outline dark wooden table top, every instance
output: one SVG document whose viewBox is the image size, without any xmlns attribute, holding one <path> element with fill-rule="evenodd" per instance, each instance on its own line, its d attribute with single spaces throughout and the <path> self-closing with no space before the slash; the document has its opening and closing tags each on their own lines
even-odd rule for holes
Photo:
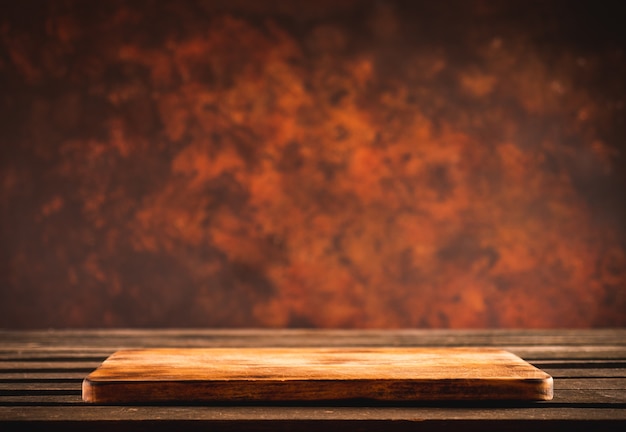
<svg viewBox="0 0 626 432">
<path fill-rule="evenodd" d="M 508 430 L 626 430 L 626 329 L 578 330 L 481 330 L 473 331 L 435 330 L 352 331 L 348 330 L 215 330 L 170 329 L 166 330 L 92 330 L 0 331 L 0 430 L 171 430 L 175 428 L 182 430 L 343 430 Z M 421 403 L 385 405 L 297 405 L 147 405 L 105 406 L 84 404 L 81 399 L 81 383 L 84 377 L 116 350 L 127 348 L 173 347 L 423 347 L 460 346 L 505 348 L 554 376 L 554 400 L 547 402 L 491 403 Z"/>
</svg>

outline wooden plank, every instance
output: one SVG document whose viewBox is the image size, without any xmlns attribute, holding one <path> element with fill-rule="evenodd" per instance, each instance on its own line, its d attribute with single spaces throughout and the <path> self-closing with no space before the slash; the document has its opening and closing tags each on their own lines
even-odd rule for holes
<svg viewBox="0 0 626 432">
<path fill-rule="evenodd" d="M 542 367 L 544 363 L 563 365 L 574 363 L 580 364 L 589 362 L 619 364 L 626 362 L 626 346 L 583 346 L 579 347 L 569 346 L 508 346 L 504 345 L 496 347 L 509 351 L 530 362 Z M 27 350 L 20 350 L 18 361 L 37 361 L 37 359 L 63 357 L 67 359 L 74 354 L 92 357 L 97 360 L 87 359 L 93 363 L 97 363 L 105 359 L 117 350 L 124 349 L 151 348 L 149 344 L 139 342 L 135 345 L 104 348 L 90 345 L 71 347 L 57 348 L 49 347 L 31 348 Z M 190 348 L 186 346 L 169 345 L 165 343 L 161 344 L 155 344 L 154 348 Z M 4 356 L 10 357 L 9 361 L 16 360 L 16 351 L 5 351 Z M 309 347 L 306 343 L 292 345 L 287 347 Z M 205 345 L 201 348 L 224 347 L 220 345 Z M 260 345 L 264 347 L 276 346 L 275 345 Z M 393 345 L 384 345 L 381 347 L 390 347 Z M 329 343 L 327 347 L 333 347 Z M 3 354 L 0 348 L 0 356 Z"/>
<path fill-rule="evenodd" d="M 84 401 L 96 403 L 134 403 L 180 401 L 236 402 L 305 401 L 360 399 L 387 401 L 433 400 L 548 400 L 552 398 L 552 377 L 510 353 L 495 349 L 443 348 L 437 349 L 414 348 L 378 349 L 255 348 L 254 349 L 174 349 L 128 350 L 115 353 L 85 379 L 83 386 Z"/>
<path fill-rule="evenodd" d="M 470 409 L 466 406 L 446 407 L 378 407 L 322 406 L 131 406 L 93 406 L 87 405 L 51 407 L 28 407 L 28 411 L 21 407 L 0 407 L 0 419 L 15 421 L 58 421 L 91 422 L 132 421 L 136 422 L 167 421 L 189 422 L 204 421 L 203 427 L 208 429 L 212 421 L 242 422 L 249 421 L 253 422 L 295 420 L 304 424 L 309 421 L 329 422 L 335 420 L 351 421 L 358 420 L 394 422 L 395 421 L 410 420 L 418 422 L 430 420 L 475 420 L 486 426 L 491 421 L 506 419 L 512 421 L 539 420 L 547 422 L 561 420 L 586 421 L 626 421 L 626 410 L 618 408 L 593 408 L 582 409 L 578 407 L 567 408 L 559 407 L 552 408 L 548 404 L 538 403 L 531 407 L 474 407 Z M 381 423 L 375 425 L 380 429 Z"/>
<path fill-rule="evenodd" d="M 615 406 L 626 408 L 626 392 L 619 390 L 581 390 L 567 389 L 556 392 L 552 401 L 541 407 L 542 409 L 552 404 L 575 404 L 584 407 L 584 405 L 591 405 L 596 406 L 600 405 L 608 407 Z M 84 403 L 78 390 L 77 392 L 70 395 L 64 394 L 43 395 L 39 394 L 21 394 L 17 395 L 13 394 L 4 395 L 0 394 L 0 406 L 13 405 L 43 406 L 50 405 L 65 405 L 72 404 L 79 405 Z M 369 408 L 364 406 L 363 409 Z"/>
<path fill-rule="evenodd" d="M 73 362 L 57 361 L 44 361 L 46 362 L 30 361 L 26 362 L 22 361 L 0 361 L 0 372 L 5 371 L 43 371 L 47 370 L 66 371 L 90 371 L 101 364 L 101 362 L 91 362 L 77 361 Z"/>
<path fill-rule="evenodd" d="M 621 368 L 626 369 L 626 360 L 616 359 L 581 359 L 573 360 L 562 359 L 558 360 L 534 360 L 532 363 L 536 366 L 542 368 L 584 368 L 588 367 L 597 368 Z"/>
<path fill-rule="evenodd" d="M 72 372 L 45 371 L 41 372 L 0 372 L 0 382 L 5 382 L 18 380 L 41 381 L 53 380 L 57 381 L 61 380 L 66 381 L 81 381 L 86 377 L 87 373 L 81 371 L 77 372 Z"/>
<path fill-rule="evenodd" d="M 55 392 L 59 394 L 80 394 L 81 390 L 81 380 L 74 380 L 71 382 L 57 382 L 53 381 L 31 382 L 16 382 L 0 383 L 0 393 L 5 394 L 10 394 L 26 393 L 31 394 L 41 392 Z"/>
<path fill-rule="evenodd" d="M 565 379 L 561 378 L 561 379 L 554 380 L 554 391 L 564 389 L 611 389 L 622 390 L 626 392 L 626 379 L 622 378 L 595 378 L 591 379 L 587 378 L 581 378 Z"/>
<path fill-rule="evenodd" d="M 555 390 L 554 397 L 551 403 L 554 404 L 603 405 L 608 406 L 615 405 L 619 405 L 623 408 L 626 408 L 626 392 L 622 389 L 593 389 L 585 388 L 583 389 L 559 389 Z"/>
<path fill-rule="evenodd" d="M 116 351 L 116 348 L 110 347 L 111 348 L 93 347 L 85 346 L 68 347 L 60 348 L 46 347 L 12 350 L 3 350 L 0 347 L 0 360 L 11 361 L 21 361 L 25 362 L 32 361 L 94 361 L 99 362 L 103 361 L 110 355 Z"/>
<path fill-rule="evenodd" d="M 487 337 L 498 337 L 532 339 L 546 339 L 570 340 L 574 343 L 588 343 L 594 341 L 619 341 L 624 342 L 625 329 L 618 328 L 606 329 L 577 329 L 573 330 L 559 329 L 554 330 L 520 329 L 486 329 L 464 330 L 428 329 L 365 330 L 319 329 L 187 329 L 166 328 L 157 330 L 147 329 L 97 329 L 37 330 L 0 330 L 0 338 L 13 338 L 25 340 L 33 336 L 45 339 L 51 337 L 76 338 L 139 337 L 153 337 L 157 336 L 161 338 L 172 337 L 180 338 L 195 337 L 251 337 L 255 338 L 267 336 L 284 337 L 294 336 L 298 337 L 316 335 L 326 336 L 334 338 L 379 337 L 386 339 L 397 337 L 420 337 L 440 340 L 450 338 L 461 339 L 479 339 Z"/>
<path fill-rule="evenodd" d="M 579 360 L 602 360 L 606 361 L 613 360 L 626 360 L 626 347 L 622 346 L 594 346 L 582 345 L 578 347 L 566 346 L 553 346 L 549 347 L 539 346 L 502 346 L 501 348 L 512 352 L 528 361 L 533 362 L 540 360 L 549 360 L 553 361 L 562 360 L 566 361 Z"/>
<path fill-rule="evenodd" d="M 464 346 L 571 345 L 626 345 L 626 330 L 620 329 L 556 331 L 558 330 L 485 330 L 469 331 L 447 330 L 396 330 L 392 331 L 372 330 L 295 330 L 291 329 L 279 330 L 243 330 L 231 329 L 219 330 L 173 329 L 155 331 L 114 329 L 112 330 L 68 330 L 16 332 L 0 331 L 0 341 L 2 346 L 27 348 L 51 346 L 57 347 L 82 345 L 83 346 L 97 346 L 101 343 L 116 348 L 134 346 L 156 347 L 161 346 L 197 347 L 214 346 L 286 346 L 304 344 L 308 346 Z"/>
<path fill-rule="evenodd" d="M 44 406 L 57 405 L 65 405 L 72 404 L 77 405 L 84 404 L 79 394 L 65 395 L 53 394 L 51 395 L 31 394 L 25 395 L 0 395 L 0 406 L 3 405 Z"/>
<path fill-rule="evenodd" d="M 622 408 L 626 408 L 626 393 L 622 390 L 614 390 L 608 389 L 604 390 L 592 389 L 561 389 L 555 392 L 553 400 L 544 404 L 539 408 L 544 409 L 552 404 L 575 404 L 580 406 L 589 405 L 597 406 L 600 405 L 608 407 L 619 405 Z M 0 406 L 5 405 L 13 405 L 17 404 L 34 406 L 41 405 L 53 405 L 84 404 L 80 392 L 80 384 L 77 384 L 75 391 L 71 394 L 43 394 L 30 392 L 26 394 L 22 393 L 18 394 L 11 393 L 3 394 L 0 391 Z M 369 404 L 369 406 L 361 406 L 365 409 L 377 405 L 373 404 Z"/>
<path fill-rule="evenodd" d="M 545 372 L 552 376 L 554 379 L 561 378 L 583 378 L 587 379 L 600 378 L 626 378 L 626 368 L 602 368 L 598 369 L 594 368 L 585 369 L 579 368 L 575 369 L 569 368 L 560 369 L 548 368 L 540 368 Z"/>
</svg>

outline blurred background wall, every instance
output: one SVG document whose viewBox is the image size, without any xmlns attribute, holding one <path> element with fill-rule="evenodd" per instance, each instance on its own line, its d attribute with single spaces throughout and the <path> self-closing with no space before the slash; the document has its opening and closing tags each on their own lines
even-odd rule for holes
<svg viewBox="0 0 626 432">
<path fill-rule="evenodd" d="M 387 328 L 404 327 L 586 327 L 626 325 L 625 101 L 626 45 L 618 2 L 564 1 L 288 1 L 220 0 L 0 1 L 0 327 L 218 326 Z"/>
</svg>

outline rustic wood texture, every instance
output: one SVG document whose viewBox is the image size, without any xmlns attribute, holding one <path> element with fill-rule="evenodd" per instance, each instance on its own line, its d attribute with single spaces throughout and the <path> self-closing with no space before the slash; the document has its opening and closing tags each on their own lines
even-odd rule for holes
<svg viewBox="0 0 626 432">
<path fill-rule="evenodd" d="M 82 388 L 84 401 L 96 403 L 198 402 L 326 401 L 358 399 L 382 401 L 486 400 L 551 400 L 553 395 L 553 380 L 549 375 L 507 351 L 484 348 L 271 348 L 171 349 L 124 350 L 115 353 L 85 379 Z"/>
<path fill-rule="evenodd" d="M 83 430 L 97 431 L 180 430 L 250 431 L 254 430 L 343 431 L 349 430 L 372 431 L 440 430 L 487 431 L 596 431 L 623 430 L 626 425 L 626 329 L 580 330 L 489 330 L 469 331 L 438 330 L 356 331 L 334 330 L 209 330 L 183 329 L 153 330 L 118 330 L 0 331 L 0 430 L 56 431 Z M 290 403 L 235 405 L 231 404 L 197 405 L 193 404 L 97 405 L 82 402 L 81 381 L 110 355 L 121 349 L 160 347 L 182 348 L 275 347 L 486 347 L 505 348 L 554 377 L 554 399 L 546 402 L 410 402 L 405 404 L 365 403 L 310 404 Z"/>
</svg>

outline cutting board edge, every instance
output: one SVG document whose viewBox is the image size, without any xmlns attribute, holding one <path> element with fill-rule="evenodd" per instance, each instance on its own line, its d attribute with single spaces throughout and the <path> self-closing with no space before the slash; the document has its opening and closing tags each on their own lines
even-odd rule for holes
<svg viewBox="0 0 626 432">
<path fill-rule="evenodd" d="M 376 402 L 511 401 L 549 401 L 553 399 L 553 378 L 546 374 L 546 378 L 508 379 L 468 379 L 464 378 L 438 379 L 395 380 L 391 379 L 355 379 L 342 381 L 321 379 L 315 380 L 237 380 L 237 391 L 229 389 L 230 380 L 150 381 L 137 382 L 121 381 L 111 381 L 105 382 L 93 381 L 87 376 L 82 383 L 82 398 L 84 402 L 100 404 L 117 403 L 170 403 L 174 402 L 187 403 L 203 403 L 304 402 L 357 400 L 368 400 Z M 406 392 L 411 386 L 415 386 L 416 392 Z M 468 392 L 467 384 L 471 386 L 472 391 Z M 340 388 L 348 385 L 350 389 Z"/>
</svg>

